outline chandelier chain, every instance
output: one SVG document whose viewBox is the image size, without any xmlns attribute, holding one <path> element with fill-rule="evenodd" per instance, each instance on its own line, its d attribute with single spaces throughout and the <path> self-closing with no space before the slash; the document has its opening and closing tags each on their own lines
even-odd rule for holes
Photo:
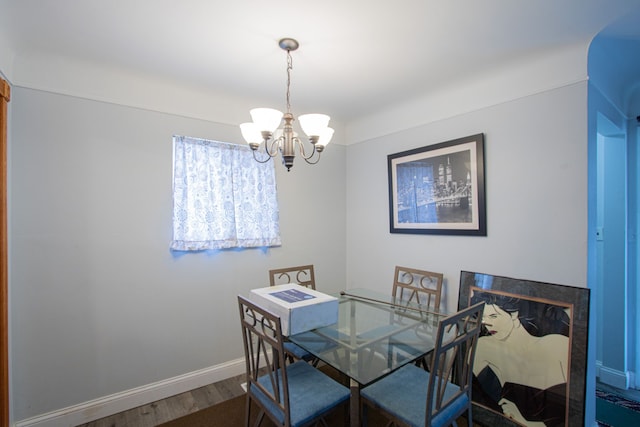
<svg viewBox="0 0 640 427">
<path fill-rule="evenodd" d="M 289 49 L 287 49 L 287 82 L 286 99 L 286 103 L 287 113 L 290 113 L 290 87 L 291 79 L 292 61 L 292 57 Z"/>
</svg>

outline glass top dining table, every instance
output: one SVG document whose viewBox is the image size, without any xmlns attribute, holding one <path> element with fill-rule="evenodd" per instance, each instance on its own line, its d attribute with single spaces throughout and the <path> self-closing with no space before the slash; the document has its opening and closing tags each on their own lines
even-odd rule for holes
<svg viewBox="0 0 640 427">
<path fill-rule="evenodd" d="M 338 323 L 289 336 L 289 340 L 303 348 L 328 365 L 349 377 L 351 388 L 351 425 L 359 425 L 359 389 L 381 378 L 408 363 L 413 362 L 433 350 L 439 321 L 445 317 L 444 313 L 430 311 L 425 307 L 418 304 L 395 300 L 392 296 L 365 289 L 351 289 L 334 296 L 338 297 Z"/>
</svg>

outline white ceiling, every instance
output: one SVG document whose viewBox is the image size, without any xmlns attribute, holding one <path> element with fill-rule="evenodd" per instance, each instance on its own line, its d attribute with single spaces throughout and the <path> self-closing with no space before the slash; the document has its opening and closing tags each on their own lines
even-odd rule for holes
<svg viewBox="0 0 640 427">
<path fill-rule="evenodd" d="M 384 105 L 393 105 L 431 92 L 479 73 L 485 74 L 525 57 L 576 44 L 588 44 L 593 37 L 607 27 L 611 36 L 640 39 L 640 0 L 320 0 L 316 1 L 250 0 L 216 1 L 212 0 L 0 0 L 0 43 L 3 39 L 16 63 L 25 57 L 45 55 L 71 61 L 80 61 L 188 84 L 205 90 L 271 102 L 272 106 L 283 110 L 286 75 L 286 55 L 276 44 L 281 37 L 295 37 L 302 45 L 293 54 L 291 97 L 292 111 L 297 114 L 313 109 L 330 114 L 345 122 L 374 113 Z"/>
</svg>

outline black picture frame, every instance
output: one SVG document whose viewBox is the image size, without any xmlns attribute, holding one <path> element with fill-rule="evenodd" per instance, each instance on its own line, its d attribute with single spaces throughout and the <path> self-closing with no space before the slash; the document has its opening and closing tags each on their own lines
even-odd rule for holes
<svg viewBox="0 0 640 427">
<path fill-rule="evenodd" d="M 486 236 L 485 180 L 484 161 L 484 133 L 473 135 L 397 153 L 388 155 L 389 211 L 390 233 Z"/>
<path fill-rule="evenodd" d="M 571 426 L 584 425 L 590 293 L 590 289 L 465 271 L 461 271 L 458 310 L 482 300 L 486 302 L 483 318 L 483 332 L 477 347 L 474 363 L 473 418 L 483 425 L 527 426 L 529 422 L 542 421 L 549 426 Z M 524 357 L 533 358 L 535 363 L 529 363 L 512 356 L 507 340 L 513 340 L 510 335 L 505 339 L 498 326 L 491 325 L 499 315 L 496 305 L 507 310 L 519 309 L 512 315 L 518 318 L 520 327 L 535 338 L 531 352 L 526 352 Z M 547 354 L 551 360 L 557 360 L 558 352 L 566 348 L 568 359 L 566 381 L 546 388 L 532 387 L 532 383 L 542 378 L 551 383 L 555 373 L 552 368 L 558 363 L 545 363 Z M 516 406 L 527 422 L 516 422 L 509 412 L 509 402 Z M 509 381 L 509 368 L 514 369 L 519 377 L 528 379 L 531 383 L 527 385 L 517 381 Z M 497 373 L 491 383 L 489 371 L 481 372 L 490 365 Z M 486 352 L 486 343 L 491 343 L 494 353 Z M 485 342 L 485 351 L 481 351 L 481 343 L 484 338 L 492 341 Z M 487 354 L 492 354 L 497 362 L 492 363 Z M 546 354 L 540 357 L 539 349 Z M 499 329 L 490 332 L 490 328 Z M 521 341 L 518 346 L 523 349 Z"/>
</svg>

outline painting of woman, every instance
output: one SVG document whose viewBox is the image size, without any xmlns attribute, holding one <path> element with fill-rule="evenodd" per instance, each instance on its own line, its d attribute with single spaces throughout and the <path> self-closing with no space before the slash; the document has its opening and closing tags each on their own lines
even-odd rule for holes
<svg viewBox="0 0 640 427">
<path fill-rule="evenodd" d="M 471 291 L 471 305 L 484 300 L 483 332 L 478 342 L 474 364 L 474 401 L 498 412 L 520 424 L 533 427 L 565 426 L 566 422 L 569 369 L 571 314 L 570 308 L 508 294 L 489 291 L 474 287 Z"/>
</svg>

